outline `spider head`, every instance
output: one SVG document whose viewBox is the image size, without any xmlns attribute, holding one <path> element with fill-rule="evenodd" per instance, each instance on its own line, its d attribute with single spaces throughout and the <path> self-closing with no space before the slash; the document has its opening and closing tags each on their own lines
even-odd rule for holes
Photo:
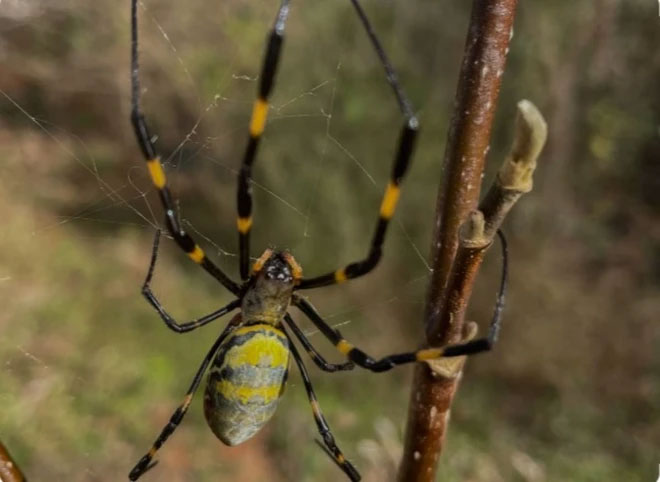
<svg viewBox="0 0 660 482">
<path fill-rule="evenodd" d="M 289 252 L 283 251 L 275 251 L 267 249 L 253 265 L 253 276 L 257 279 L 261 277 L 268 281 L 294 285 L 298 283 L 302 277 L 302 270 L 300 266 Z"/>
<path fill-rule="evenodd" d="M 302 270 L 291 254 L 287 252 L 273 251 L 268 248 L 254 264 L 250 284 L 243 298 L 242 307 L 243 317 L 249 320 L 262 321 L 277 323 L 284 315 L 289 306 L 294 287 L 302 277 Z"/>
</svg>

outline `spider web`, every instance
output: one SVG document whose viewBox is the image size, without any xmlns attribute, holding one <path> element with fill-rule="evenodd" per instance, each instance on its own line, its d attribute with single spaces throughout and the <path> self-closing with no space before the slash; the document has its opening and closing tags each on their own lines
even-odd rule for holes
<svg viewBox="0 0 660 482">
<path fill-rule="evenodd" d="M 101 344 L 94 359 L 73 359 L 76 369 L 63 376 L 63 353 L 75 353 L 94 319 L 78 321 L 71 340 L 66 340 L 68 316 L 80 316 L 72 304 L 85 302 L 86 290 L 57 307 L 53 300 L 62 295 L 59 283 L 79 286 L 67 263 L 72 258 L 86 258 L 72 269 L 99 279 L 89 283 L 102 287 L 94 296 L 125 300 L 128 292 L 134 293 L 123 317 L 130 320 L 140 300 L 139 287 L 148 263 L 151 236 L 162 224 L 162 209 L 148 180 L 139 151 L 131 136 L 128 118 L 128 72 L 125 64 L 114 66 L 122 75 L 120 130 L 128 135 L 116 152 L 129 150 L 135 162 L 113 167 L 114 155 L 103 152 L 96 139 L 103 130 L 73 127 L 35 106 L 10 85 L 0 84 L 0 103 L 24 132 L 39 140 L 41 159 L 54 160 L 50 168 L 6 183 L 8 193 L 23 192 L 13 203 L 30 205 L 28 224 L 12 224 L 17 236 L 4 236 L 5 249 L 29 258 L 29 247 L 43 269 L 28 276 L 40 276 L 31 295 L 29 280 L 20 279 L 20 269 L 6 257 L 0 267 L 0 285 L 8 295 L 19 293 L 29 307 L 16 303 L 0 319 L 0 326 L 8 333 L 0 347 L 8 383 L 0 398 L 9 409 L 0 425 L 21 451 L 21 437 L 11 433 L 29 422 L 24 418 L 40 408 L 40 401 L 70 397 L 54 388 L 72 380 L 82 386 L 95 386 L 95 371 L 124 370 L 127 379 L 144 377 L 144 367 L 123 367 L 111 346 Z M 391 164 L 400 116 L 375 56 L 363 36 L 357 53 L 343 44 L 306 66 L 293 54 L 316 28 L 299 6 L 289 22 L 289 34 L 271 105 L 267 129 L 254 169 L 255 221 L 252 256 L 269 246 L 290 247 L 312 276 L 358 259 L 366 253 Z M 237 279 L 234 221 L 235 183 L 258 79 L 263 38 L 272 21 L 273 7 L 256 12 L 252 57 L 241 50 L 239 38 L 229 47 L 235 49 L 210 87 L 203 80 L 195 53 L 172 20 L 152 2 L 140 4 L 143 108 L 156 138 L 184 226 L 228 273 Z M 383 313 L 401 312 L 415 305 L 419 311 L 430 269 L 424 255 L 428 242 L 409 228 L 430 218 L 431 209 L 423 215 L 396 216 L 391 226 L 382 267 L 367 277 L 378 282 L 360 281 L 312 297 L 326 319 L 350 336 L 354 326 L 377 321 Z M 216 307 L 218 299 L 204 300 L 213 289 L 201 272 L 192 270 L 171 242 L 165 244 L 156 272 L 156 290 L 179 320 L 196 317 Z M 375 89 L 379 108 L 387 112 L 387 121 L 363 130 L 364 106 L 350 100 Z M 62 337 L 49 334 L 45 344 L 33 335 L 53 322 L 62 326 Z M 109 469 L 92 462 L 81 470 L 92 479 L 104 479 Z M 30 152 L 21 148 L 12 152 L 21 168 L 31 169 Z M 117 443 L 111 449 L 132 459 L 135 448 Z M 149 367 L 157 373 L 170 369 L 163 355 Z M 88 312 L 105 321 L 106 300 Z M 315 344 L 323 341 L 310 324 L 301 323 Z M 82 422 L 70 413 L 60 413 L 62 419 L 76 426 Z M 132 324 L 121 321 L 116 329 L 130 337 Z M 139 324 L 134 335 L 137 339 L 152 331 Z M 65 176 L 66 193 L 59 193 L 57 176 Z M 51 251 L 47 245 L 71 244 L 72 248 Z M 162 331 L 150 340 L 157 344 L 169 337 Z M 53 173 L 45 189 L 31 179 L 45 180 Z M 315 69 L 315 75 L 298 75 L 302 68 Z M 47 205 L 54 200 L 66 208 L 53 210 Z M 103 267 L 118 259 L 121 270 Z M 27 409 L 18 406 L 26 397 L 33 402 Z M 101 330 L 93 328 L 92 342 L 97 343 Z M 409 259 L 405 273 L 396 259 Z M 214 224 L 202 218 L 216 210 Z M 74 281 L 59 281 L 59 269 Z M 396 328 L 397 318 L 388 318 L 386 326 Z M 187 111 L 180 119 L 175 114 L 182 105 Z M 57 466 L 45 456 L 43 467 Z M 30 320 L 15 330 L 23 315 Z M 90 403 L 86 396 L 70 402 Z M 403 191 L 402 210 L 406 205 L 406 185 Z M 162 98 L 176 98 L 173 107 Z M 33 18 L 28 12 L 18 25 Z M 172 403 L 166 402 L 162 411 L 169 411 Z M 24 146 L 32 141 L 15 138 Z M 36 16 L 48 14 L 45 6 Z M 183 350 L 170 345 L 163 350 Z M 370 140 L 378 130 L 379 140 Z M 69 192 L 78 187 L 81 195 Z M 305 149 L 291 146 L 301 142 Z"/>
</svg>

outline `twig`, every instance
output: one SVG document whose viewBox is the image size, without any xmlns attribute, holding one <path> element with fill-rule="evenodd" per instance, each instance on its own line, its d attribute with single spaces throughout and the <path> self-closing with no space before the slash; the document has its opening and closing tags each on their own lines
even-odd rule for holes
<svg viewBox="0 0 660 482">
<path fill-rule="evenodd" d="M 482 214 L 473 214 L 459 249 L 459 228 L 477 205 L 485 159 L 488 148 L 492 123 L 514 19 L 516 0 L 474 0 L 472 13 L 456 97 L 456 105 L 449 133 L 444 163 L 443 182 L 439 193 L 432 256 L 434 271 L 430 285 L 425 320 L 426 344 L 435 346 L 458 342 L 474 334 L 474 327 L 465 327 L 463 319 L 476 274 L 494 233 L 515 200 L 523 192 L 522 185 L 508 185 L 506 174 L 512 171 L 529 173 L 529 167 L 516 171 L 517 164 L 522 158 L 535 161 L 542 144 L 531 141 L 546 135 L 524 135 L 524 131 L 518 128 L 512 151 L 495 184 L 482 206 L 486 219 L 479 225 Z M 438 460 L 446 433 L 450 409 L 462 366 L 459 361 L 452 369 L 434 370 L 423 364 L 416 366 L 410 401 L 404 453 L 399 472 L 400 482 L 434 482 Z M 514 200 L 511 191 L 520 192 Z"/>
<path fill-rule="evenodd" d="M 26 479 L 12 458 L 5 446 L 0 441 L 0 481 L 5 482 L 26 482 Z"/>
<path fill-rule="evenodd" d="M 534 104 L 527 100 L 521 100 L 518 105 L 513 144 L 509 154 L 500 168 L 496 180 L 479 206 L 486 221 L 484 236 L 491 240 L 509 211 L 522 194 L 530 192 L 533 186 L 532 176 L 536 166 L 536 161 L 545 143 L 547 136 L 547 127 L 544 119 Z"/>
<path fill-rule="evenodd" d="M 547 138 L 547 126 L 539 111 L 530 101 L 523 100 L 518 103 L 518 111 L 515 123 L 513 144 L 509 154 L 502 164 L 494 182 L 477 210 L 471 212 L 468 219 L 463 225 L 459 233 L 459 247 L 453 263 L 444 297 L 445 301 L 442 312 L 441 325 L 451 330 L 463 330 L 463 341 L 475 335 L 475 327 L 465 325 L 464 318 L 475 280 L 485 254 L 507 214 L 522 194 L 532 191 L 532 176 L 536 167 L 536 161 Z M 447 378 L 457 378 L 462 367 L 460 363 L 452 374 L 438 373 Z"/>
</svg>

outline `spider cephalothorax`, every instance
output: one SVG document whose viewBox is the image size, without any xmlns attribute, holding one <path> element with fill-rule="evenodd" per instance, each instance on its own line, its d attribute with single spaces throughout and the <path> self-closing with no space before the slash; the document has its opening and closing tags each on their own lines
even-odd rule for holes
<svg viewBox="0 0 660 482">
<path fill-rule="evenodd" d="M 267 249 L 254 264 L 252 274 L 246 285 L 246 290 L 242 297 L 241 308 L 244 320 L 257 321 L 274 324 L 280 323 L 290 305 L 294 288 L 301 278 L 302 271 L 291 254 Z"/>
</svg>

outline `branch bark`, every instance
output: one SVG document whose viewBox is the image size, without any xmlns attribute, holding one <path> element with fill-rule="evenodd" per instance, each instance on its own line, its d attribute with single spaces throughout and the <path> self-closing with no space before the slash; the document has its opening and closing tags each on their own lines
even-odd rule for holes
<svg viewBox="0 0 660 482">
<path fill-rule="evenodd" d="M 444 161 L 443 180 L 438 197 L 436 210 L 434 240 L 431 251 L 433 271 L 427 301 L 425 317 L 426 345 L 436 346 L 457 342 L 474 335 L 474 327 L 465 327 L 463 319 L 474 281 L 485 251 L 491 243 L 494 226 L 499 225 L 504 216 L 497 220 L 491 217 L 492 222 L 484 221 L 480 224 L 480 215 L 473 215 L 467 227 L 468 234 L 459 252 L 459 229 L 477 206 L 485 160 L 489 145 L 492 124 L 513 25 L 517 0 L 474 0 L 456 96 L 455 109 L 450 127 Z M 432 367 L 422 363 L 416 365 L 410 400 L 403 459 L 398 474 L 400 482 L 431 482 L 435 480 L 437 465 L 446 433 L 451 404 L 457 388 L 463 363 L 459 361 L 452 366 Z M 486 226 L 492 231 L 490 240 L 485 237 Z M 494 197 L 485 208 L 496 205 Z"/>
<path fill-rule="evenodd" d="M 12 458 L 5 446 L 0 441 L 0 481 L 5 482 L 25 482 L 25 478 L 21 471 Z"/>
</svg>

